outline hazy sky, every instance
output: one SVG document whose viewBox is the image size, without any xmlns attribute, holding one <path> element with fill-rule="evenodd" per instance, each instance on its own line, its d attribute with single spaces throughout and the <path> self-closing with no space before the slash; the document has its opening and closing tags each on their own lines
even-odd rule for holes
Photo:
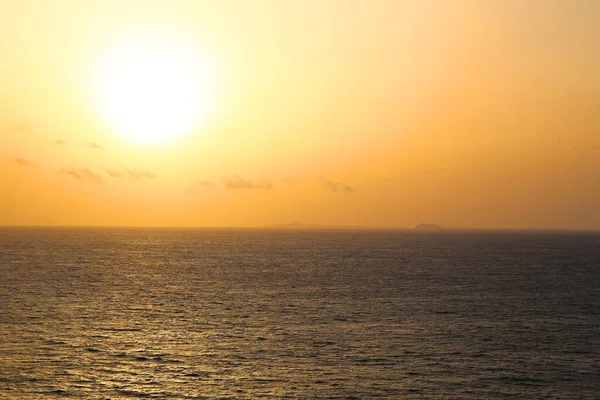
<svg viewBox="0 0 600 400">
<path fill-rule="evenodd" d="M 302 0 L 203 1 L 199 0 L 0 0 L 0 224 L 247 226 L 299 222 L 313 224 L 407 226 L 428 222 L 450 227 L 569 228 L 600 228 L 600 1 L 592 0 L 411 0 Z M 158 145 L 139 138 L 166 120 L 177 126 L 191 103 L 202 118 Z M 119 77 L 138 47 L 156 48 L 163 49 L 142 60 L 152 60 Z M 197 78 L 208 85 L 191 92 L 172 90 L 169 84 L 189 83 Z M 117 88 L 101 105 L 95 96 L 98 86 Z M 133 36 L 139 41 L 123 53 L 112 51 Z M 118 129 L 110 110 L 124 117 L 128 128 Z M 187 55 L 199 56 L 202 67 L 187 61 Z M 188 96 L 201 96 L 202 102 L 190 103 Z M 103 80 L 109 65 L 117 70 Z M 135 84 L 141 94 L 125 92 Z M 162 119 L 157 106 L 173 119 Z"/>
</svg>

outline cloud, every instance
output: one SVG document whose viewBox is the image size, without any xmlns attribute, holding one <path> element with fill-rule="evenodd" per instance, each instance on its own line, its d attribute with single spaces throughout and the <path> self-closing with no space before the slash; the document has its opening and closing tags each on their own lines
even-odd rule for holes
<svg viewBox="0 0 600 400">
<path fill-rule="evenodd" d="M 352 187 L 340 182 L 335 182 L 326 178 L 322 177 L 320 177 L 324 187 L 328 190 L 335 192 L 348 194 L 354 192 L 354 189 Z"/>
<path fill-rule="evenodd" d="M 200 190 L 205 189 L 212 189 L 216 187 L 216 185 L 213 181 L 207 180 L 200 180 L 186 189 L 186 191 L 190 193 L 194 193 Z"/>
<path fill-rule="evenodd" d="M 199 185 L 206 188 L 212 188 L 216 186 L 214 182 L 207 180 L 202 180 L 198 182 L 198 186 Z"/>
<path fill-rule="evenodd" d="M 91 142 L 89 143 L 82 143 L 82 146 L 88 147 L 97 150 L 105 150 L 105 147 L 96 143 Z"/>
<path fill-rule="evenodd" d="M 58 140 L 54 140 L 54 144 L 58 146 L 63 146 L 69 144 L 66 141 L 57 139 Z"/>
<path fill-rule="evenodd" d="M 23 123 L 19 124 L 13 125 L 13 130 L 18 131 L 22 131 L 27 130 L 30 128 L 29 124 L 25 123 Z"/>
<path fill-rule="evenodd" d="M 241 177 L 236 175 L 234 178 L 224 179 L 223 178 L 222 182 L 225 188 L 230 189 L 260 189 L 264 190 L 268 189 L 272 189 L 273 187 L 270 182 L 266 181 L 262 182 L 254 182 L 246 180 Z"/>
<path fill-rule="evenodd" d="M 26 159 L 18 157 L 16 157 L 15 156 L 14 161 L 18 166 L 25 167 L 32 167 L 37 166 L 35 163 Z"/>
<path fill-rule="evenodd" d="M 106 171 L 109 176 L 113 178 L 126 178 L 139 180 L 140 179 L 155 179 L 158 177 L 154 174 L 144 170 L 132 169 L 124 169 L 118 170 L 108 169 Z"/>
<path fill-rule="evenodd" d="M 84 181 L 90 182 L 98 184 L 103 184 L 104 180 L 101 176 L 94 173 L 88 169 L 68 169 L 64 168 L 58 171 L 58 175 L 66 175 L 83 182 Z"/>
<path fill-rule="evenodd" d="M 201 180 L 197 182 L 196 187 L 207 188 L 213 188 L 217 185 L 215 183 L 209 180 Z"/>
</svg>

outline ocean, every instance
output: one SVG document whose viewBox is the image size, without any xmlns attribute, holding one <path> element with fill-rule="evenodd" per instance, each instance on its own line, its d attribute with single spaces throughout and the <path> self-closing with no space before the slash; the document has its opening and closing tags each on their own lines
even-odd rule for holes
<svg viewBox="0 0 600 400">
<path fill-rule="evenodd" d="M 239 229 L 0 228 L 0 399 L 258 399 L 376 399 L 600 399 L 600 233 L 445 231 L 287 231 Z"/>
</svg>

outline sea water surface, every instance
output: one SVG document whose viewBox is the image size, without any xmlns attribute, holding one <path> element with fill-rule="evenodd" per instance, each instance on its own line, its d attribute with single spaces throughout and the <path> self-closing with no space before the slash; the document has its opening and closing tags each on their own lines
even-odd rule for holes
<svg viewBox="0 0 600 400">
<path fill-rule="evenodd" d="M 361 398 L 430 399 L 600 399 L 600 234 L 592 233 L 364 231 L 322 231 L 0 228 L 0 399 L 139 399 L 245 399 L 268 398 L 342 399 Z"/>
</svg>

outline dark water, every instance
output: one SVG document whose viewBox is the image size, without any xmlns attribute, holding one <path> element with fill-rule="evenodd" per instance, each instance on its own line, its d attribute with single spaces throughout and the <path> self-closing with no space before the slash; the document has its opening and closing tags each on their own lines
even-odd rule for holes
<svg viewBox="0 0 600 400">
<path fill-rule="evenodd" d="M 364 232 L 269 232 L 265 231 L 10 229 L 0 230 L 0 399 L 55 399 L 72 398 L 107 399 L 159 398 L 172 399 L 265 398 L 528 399 L 600 399 L 600 234 Z"/>
</svg>

